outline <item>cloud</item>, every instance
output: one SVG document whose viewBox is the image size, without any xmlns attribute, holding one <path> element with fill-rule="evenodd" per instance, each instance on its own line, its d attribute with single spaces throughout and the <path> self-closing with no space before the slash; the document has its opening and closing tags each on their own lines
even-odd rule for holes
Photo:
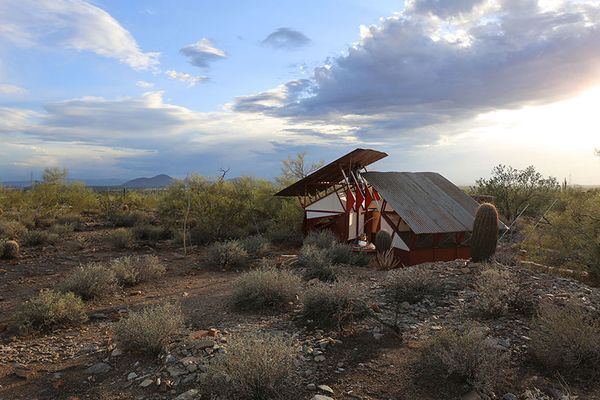
<svg viewBox="0 0 600 400">
<path fill-rule="evenodd" d="M 140 80 L 136 82 L 136 86 L 144 89 L 148 89 L 154 87 L 154 83 L 149 82 L 141 80 Z"/>
<path fill-rule="evenodd" d="M 492 0 L 456 2 L 454 10 L 443 9 L 445 2 L 413 1 L 406 10 L 369 27 L 362 27 L 360 40 L 348 48 L 344 55 L 332 58 L 316 70 L 300 94 L 294 91 L 265 108 L 263 99 L 266 92 L 239 98 L 232 107 L 238 111 L 261 112 L 301 121 L 318 120 L 352 124 L 358 127 L 360 137 L 371 140 L 404 137 L 418 138 L 424 143 L 433 143 L 453 124 L 472 120 L 479 114 L 499 109 L 519 108 L 529 104 L 549 103 L 570 97 L 600 82 L 600 4 L 590 2 L 556 2 L 550 7 L 531 1 Z M 422 12 L 426 5 L 436 13 Z M 461 14 L 446 17 L 450 12 Z"/>
<path fill-rule="evenodd" d="M 410 0 L 406 2 L 406 8 L 413 11 L 418 14 L 422 13 L 425 14 L 429 13 L 445 18 L 459 14 L 471 12 L 476 6 L 486 2 L 486 0 L 455 0 L 451 1 L 439 0 Z"/>
<path fill-rule="evenodd" d="M 153 52 L 143 52 L 131 33 L 107 12 L 100 8 L 83 0 L 8 0 L 0 2 L 0 39 L 21 47 L 59 47 L 73 49 L 79 51 L 89 51 L 104 57 L 115 59 L 137 70 L 143 70 L 155 68 L 158 64 L 159 53 Z"/>
<path fill-rule="evenodd" d="M 24 88 L 16 85 L 8 84 L 4 84 L 0 83 L 0 95 L 19 95 L 27 93 L 27 90 Z"/>
<path fill-rule="evenodd" d="M 282 27 L 269 34 L 262 42 L 263 45 L 276 49 L 295 50 L 308 45 L 312 41 L 301 32 L 290 28 Z"/>
<path fill-rule="evenodd" d="M 209 39 L 203 38 L 197 42 L 186 46 L 180 49 L 180 53 L 184 55 L 192 65 L 203 68 L 208 68 L 209 64 L 215 61 L 226 57 L 226 53 L 222 50 L 214 46 Z"/>
<path fill-rule="evenodd" d="M 309 87 L 310 81 L 305 79 L 301 79 L 288 82 L 279 86 L 274 89 L 248 96 L 240 96 L 235 98 L 233 103 L 227 106 L 236 111 L 249 112 L 263 112 L 274 111 L 292 102 L 297 100 L 300 95 Z"/>
<path fill-rule="evenodd" d="M 180 72 L 173 70 L 167 70 L 165 73 L 169 78 L 181 81 L 187 83 L 190 88 L 208 79 L 207 77 L 203 76 L 194 76 L 187 73 Z"/>
</svg>

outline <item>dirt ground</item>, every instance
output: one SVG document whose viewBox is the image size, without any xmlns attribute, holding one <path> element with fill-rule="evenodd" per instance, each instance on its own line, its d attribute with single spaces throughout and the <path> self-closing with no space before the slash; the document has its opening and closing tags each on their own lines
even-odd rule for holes
<svg viewBox="0 0 600 400">
<path fill-rule="evenodd" d="M 306 325 L 299 317 L 299 307 L 288 312 L 265 314 L 233 312 L 228 302 L 233 280 L 238 276 L 239 272 L 222 272 L 203 263 L 203 249 L 194 248 L 185 258 L 181 250 L 163 242 L 156 247 L 144 246 L 131 250 L 113 250 L 106 239 L 111 229 L 96 227 L 87 231 L 71 233 L 55 246 L 24 248 L 20 259 L 15 262 L 0 259 L 0 399 L 172 399 L 199 384 L 192 382 L 169 386 L 153 385 L 141 388 L 138 381 L 127 380 L 128 373 L 134 372 L 141 377 L 149 371 L 164 371 L 164 361 L 126 353 L 119 356 L 110 356 L 113 349 L 111 334 L 112 324 L 130 310 L 165 301 L 180 303 L 191 331 L 215 328 L 226 338 L 257 330 L 280 331 L 297 335 L 303 343 L 327 340 L 335 343 L 324 350 L 325 360 L 317 362 L 310 356 L 305 356 L 300 368 L 302 383 L 297 399 L 311 399 L 317 392 L 306 388 L 309 383 L 329 385 L 333 390 L 335 399 L 421 399 L 460 398 L 458 394 L 444 398 L 435 386 L 421 385 L 414 366 L 423 339 L 443 325 L 455 323 L 463 300 L 460 295 L 437 308 L 414 308 L 409 321 L 410 331 L 401 338 L 385 330 L 370 320 L 356 324 L 345 331 L 322 332 Z M 113 296 L 88 303 L 90 319 L 81 326 L 28 336 L 19 336 L 11 323 L 17 306 L 42 288 L 52 288 L 75 266 L 92 261 L 105 261 L 132 253 L 157 255 L 168 269 L 165 275 L 159 282 L 142 284 L 119 292 Z M 542 376 L 529 366 L 526 359 L 516 371 L 518 383 L 506 388 L 519 395 L 528 387 L 561 387 L 557 379 Z M 343 273 L 363 285 L 377 304 L 385 272 L 369 268 L 347 268 Z M 509 326 L 526 326 L 523 321 L 508 318 L 504 321 L 490 321 L 490 329 L 500 337 L 510 337 L 515 346 L 514 355 L 526 344 L 520 332 L 504 332 Z M 462 263 L 438 265 L 441 276 L 451 280 L 462 280 L 468 287 L 473 272 Z M 579 399 L 600 398 L 600 388 L 587 384 L 568 388 Z M 83 372 L 90 366 L 100 362 L 108 363 L 112 368 L 106 373 L 97 375 Z M 292 250 L 280 249 L 275 251 L 276 256 L 290 254 Z M 567 282 L 562 289 L 566 294 L 573 283 Z"/>
</svg>

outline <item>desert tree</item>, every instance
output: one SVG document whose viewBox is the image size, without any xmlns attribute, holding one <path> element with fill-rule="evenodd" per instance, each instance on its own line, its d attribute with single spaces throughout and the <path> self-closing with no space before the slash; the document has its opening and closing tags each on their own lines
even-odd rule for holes
<svg viewBox="0 0 600 400">
<path fill-rule="evenodd" d="M 68 170 L 65 168 L 49 167 L 44 169 L 42 178 L 44 183 L 51 184 L 65 184 L 68 174 Z"/>
</svg>

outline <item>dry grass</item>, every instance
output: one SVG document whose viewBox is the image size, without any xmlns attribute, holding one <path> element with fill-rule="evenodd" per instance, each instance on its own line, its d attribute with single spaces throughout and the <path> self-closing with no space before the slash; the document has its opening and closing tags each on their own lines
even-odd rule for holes
<svg viewBox="0 0 600 400">
<path fill-rule="evenodd" d="M 298 258 L 298 265 L 305 270 L 304 271 L 303 275 L 305 279 L 311 279 L 316 278 L 322 281 L 328 282 L 335 281 L 337 277 L 330 257 L 329 250 L 322 249 L 314 245 L 304 245 L 300 251 Z"/>
<path fill-rule="evenodd" d="M 252 309 L 257 310 L 271 308 L 283 308 L 289 306 L 290 303 L 296 300 L 302 286 L 302 280 L 290 271 L 271 268 L 266 268 L 247 272 L 240 276 L 234 283 L 232 297 L 234 306 L 239 309 Z"/>
<path fill-rule="evenodd" d="M 132 232 L 134 236 L 137 240 L 146 241 L 153 243 L 163 240 L 169 239 L 173 236 L 170 230 L 164 227 L 152 225 L 148 223 L 144 223 L 136 226 L 132 228 Z"/>
<path fill-rule="evenodd" d="M 442 330 L 428 340 L 423 348 L 419 364 L 419 368 L 422 372 L 423 377 L 439 389 L 449 392 L 462 391 L 465 387 L 483 394 L 491 394 L 504 381 L 506 373 L 504 369 L 508 362 L 508 355 L 500 350 L 493 342 L 487 339 L 483 330 L 475 326 L 468 326 L 460 330 Z"/>
<path fill-rule="evenodd" d="M 34 230 L 32 231 L 27 231 L 23 234 L 23 238 L 22 240 L 24 245 L 31 246 L 40 246 L 52 244 L 56 243 L 59 239 L 59 236 L 57 234 L 48 232 L 46 231 Z"/>
<path fill-rule="evenodd" d="M 530 348 L 533 355 L 540 365 L 551 373 L 558 372 L 565 376 L 576 378 L 596 378 L 600 373 L 600 321 L 594 318 L 578 304 L 569 303 L 562 307 L 548 302 L 543 302 L 540 306 L 537 314 L 532 321 L 531 342 Z"/>
<path fill-rule="evenodd" d="M 435 298 L 444 294 L 444 286 L 442 281 L 436 276 L 434 272 L 424 267 L 410 267 L 396 270 L 389 273 L 385 288 L 388 295 L 394 303 L 399 304 L 403 302 L 416 303 L 422 300 L 427 296 Z"/>
<path fill-rule="evenodd" d="M 296 352 L 290 341 L 281 336 L 269 334 L 263 335 L 250 335 L 239 337 L 232 341 L 225 354 L 218 355 L 209 366 L 207 382 L 204 387 L 207 392 L 208 398 L 214 398 L 247 400 L 290 400 L 299 398 L 296 390 L 297 380 L 295 368 Z"/>
<path fill-rule="evenodd" d="M 24 235 L 27 230 L 24 225 L 17 221 L 12 221 L 0 220 L 0 239 L 4 239 L 15 240 L 20 239 Z"/>
<path fill-rule="evenodd" d="M 247 267 L 249 259 L 248 253 L 244 248 L 239 240 L 230 240 L 230 241 L 214 243 L 208 247 L 208 261 L 212 264 L 220 267 L 225 270 L 234 269 L 239 269 Z"/>
<path fill-rule="evenodd" d="M 103 264 L 97 263 L 89 263 L 89 264 L 75 268 L 59 286 L 61 292 L 73 292 L 85 300 L 97 298 L 114 292 L 116 288 L 116 281 L 114 272 Z"/>
<path fill-rule="evenodd" d="M 72 325 L 86 320 L 87 318 L 83 301 L 79 297 L 72 293 L 62 293 L 49 290 L 43 290 L 35 297 L 21 304 L 16 313 L 16 320 L 20 327 L 25 331 L 47 331 L 55 327 L 60 326 Z"/>
<path fill-rule="evenodd" d="M 183 332 L 184 328 L 184 318 L 180 308 L 172 304 L 164 304 L 146 308 L 137 312 L 131 312 L 128 317 L 117 322 L 114 328 L 114 334 L 115 340 L 123 349 L 141 352 L 151 354 L 158 354 L 166 347 L 175 336 Z"/>
<path fill-rule="evenodd" d="M 364 297 L 364 292 L 356 285 L 344 281 L 340 281 L 330 285 L 323 283 L 319 283 L 309 288 L 305 293 L 303 300 L 303 315 L 305 319 L 314 321 L 317 325 L 325 327 L 334 326 L 341 328 L 350 323 L 361 319 L 367 315 L 368 309 Z"/>
<path fill-rule="evenodd" d="M 518 285 L 512 274 L 507 271 L 493 268 L 489 268 L 483 270 L 476 279 L 475 285 L 475 289 L 477 293 L 472 304 L 473 310 L 478 314 L 487 317 L 495 317 L 505 315 L 511 308 L 513 304 L 515 304 L 518 292 Z"/>
<path fill-rule="evenodd" d="M 130 256 L 118 258 L 111 261 L 110 268 L 114 273 L 117 283 L 121 286 L 130 287 L 145 282 L 157 280 L 164 275 L 166 270 L 160 261 L 158 257 L 151 255 L 146 255 L 142 256 Z"/>
</svg>

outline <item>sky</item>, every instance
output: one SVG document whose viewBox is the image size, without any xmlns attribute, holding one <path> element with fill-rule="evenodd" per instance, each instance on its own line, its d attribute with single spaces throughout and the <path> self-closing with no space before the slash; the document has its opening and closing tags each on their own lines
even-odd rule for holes
<svg viewBox="0 0 600 400">
<path fill-rule="evenodd" d="M 390 156 L 372 166 L 377 170 L 412 171 L 438 171 L 461 186 L 490 175 L 492 168 L 501 162 L 521 169 L 531 164 L 543 173 L 578 184 L 600 184 L 600 158 L 593 153 L 600 145 L 600 0 L 405 0 L 308 0 L 301 2 L 266 0 L 233 1 L 151 0 L 0 0 L 0 181 L 27 180 L 32 172 L 38 178 L 45 167 L 66 167 L 74 179 L 131 178 L 165 173 L 180 178 L 192 172 L 213 176 L 223 167 L 232 176 L 248 175 L 271 178 L 280 173 L 281 160 L 304 151 L 310 161 L 330 161 L 357 147 L 385 150 Z"/>
</svg>

